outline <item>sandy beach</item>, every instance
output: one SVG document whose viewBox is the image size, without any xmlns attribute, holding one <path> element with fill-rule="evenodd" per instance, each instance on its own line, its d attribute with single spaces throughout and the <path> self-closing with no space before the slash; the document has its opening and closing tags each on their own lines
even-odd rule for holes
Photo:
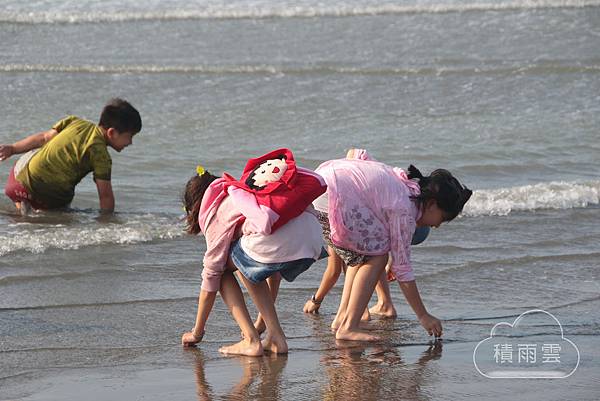
<svg viewBox="0 0 600 401">
<path fill-rule="evenodd" d="M 110 150 L 116 213 L 108 219 L 99 217 L 97 188 L 89 174 L 77 187 L 71 210 L 18 215 L 8 198 L 0 195 L 0 401 L 139 400 L 561 400 L 594 401 L 599 398 L 600 244 L 600 101 L 600 2 L 560 0 L 176 0 L 165 2 L 70 0 L 37 1 L 5 0 L 0 11 L 0 145 L 46 129 L 70 113 L 96 122 L 101 108 L 112 96 L 124 97 L 140 110 L 144 128 L 121 154 Z M 321 260 L 291 283 L 283 282 L 276 307 L 290 346 L 289 356 L 225 357 L 218 348 L 239 341 L 240 332 L 219 297 L 208 321 L 206 336 L 197 349 L 183 349 L 179 339 L 194 323 L 205 245 L 203 239 L 184 234 L 181 192 L 199 163 L 218 176 L 224 171 L 239 177 L 247 160 L 281 147 L 291 148 L 299 165 L 313 170 L 324 161 L 344 156 L 349 148 L 365 148 L 379 161 L 405 169 L 412 163 L 425 173 L 444 167 L 474 191 L 461 216 L 433 231 L 425 242 L 412 248 L 411 257 L 417 284 L 427 310 L 444 323 L 442 343 L 432 344 L 395 283 L 391 291 L 399 318 L 371 321 L 372 328 L 383 340 L 373 344 L 338 344 L 329 328 L 340 300 L 342 279 L 323 302 L 320 316 L 305 315 L 301 308 L 317 289 L 326 264 Z M 16 157 L 0 162 L 0 188 L 6 182 Z M 521 375 L 518 379 L 488 378 L 478 369 L 493 375 Z M 498 323 L 497 340 L 484 342 Z M 550 374 L 553 379 L 522 378 Z M 533 318 L 524 312 L 544 310 Z"/>
<path fill-rule="evenodd" d="M 335 341 L 328 329 L 328 317 L 299 317 L 310 328 L 307 336 L 290 336 L 290 355 L 267 355 L 263 357 L 224 357 L 217 352 L 217 348 L 231 339 L 217 340 L 218 335 L 209 335 L 199 348 L 183 349 L 176 344 L 158 347 L 140 347 L 136 350 L 121 351 L 94 346 L 93 340 L 86 350 L 78 351 L 82 355 L 89 354 L 104 362 L 91 364 L 83 360 L 78 368 L 60 368 L 25 371 L 3 381 L 2 400 L 16 399 L 29 401 L 78 400 L 82 398 L 99 401 L 118 400 L 289 400 L 452 400 L 472 398 L 482 400 L 542 399 L 547 400 L 594 400 L 599 387 L 594 378 L 599 368 L 597 342 L 593 334 L 574 337 L 582 352 L 581 364 L 576 375 L 566 380 L 531 379 L 527 380 L 487 379 L 478 374 L 473 365 L 472 356 L 476 343 L 450 340 L 456 332 L 467 329 L 463 323 L 447 323 L 448 340 L 434 343 L 402 344 L 402 334 L 398 328 L 410 325 L 409 321 L 375 321 L 374 326 L 387 340 L 371 345 Z M 483 332 L 489 325 L 479 324 L 468 329 Z M 21 357 L 29 352 L 21 351 Z"/>
</svg>

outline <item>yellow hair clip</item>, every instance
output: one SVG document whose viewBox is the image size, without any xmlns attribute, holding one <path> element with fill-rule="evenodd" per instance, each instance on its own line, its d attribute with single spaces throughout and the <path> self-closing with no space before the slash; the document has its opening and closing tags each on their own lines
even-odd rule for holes
<svg viewBox="0 0 600 401">
<path fill-rule="evenodd" d="M 198 175 L 198 176 L 202 176 L 206 171 L 203 166 L 199 165 L 196 167 L 196 171 Z"/>
</svg>

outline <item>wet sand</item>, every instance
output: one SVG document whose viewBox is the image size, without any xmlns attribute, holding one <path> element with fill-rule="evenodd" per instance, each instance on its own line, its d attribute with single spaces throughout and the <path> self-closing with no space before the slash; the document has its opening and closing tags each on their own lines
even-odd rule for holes
<svg viewBox="0 0 600 401">
<path fill-rule="evenodd" d="M 549 400 L 594 400 L 600 387 L 595 377 L 600 369 L 597 337 L 587 335 L 571 337 L 581 349 L 581 363 L 575 374 L 566 379 L 488 379 L 477 373 L 471 360 L 476 343 L 448 339 L 435 342 L 427 342 L 407 344 L 398 343 L 402 336 L 395 328 L 408 322 L 382 320 L 372 322 L 374 329 L 386 339 L 374 344 L 335 341 L 328 329 L 330 316 L 305 316 L 314 335 L 289 338 L 290 353 L 286 355 L 266 355 L 262 357 L 226 357 L 218 353 L 218 347 L 234 338 L 220 339 L 219 333 L 213 333 L 197 348 L 184 349 L 177 345 L 146 347 L 140 344 L 138 351 L 123 350 L 127 358 L 107 358 L 105 362 L 74 368 L 55 366 L 50 369 L 38 368 L 3 380 L 0 400 L 54 401 L 89 400 L 248 400 L 453 400 L 469 398 L 488 400 L 540 399 Z M 446 322 L 446 329 L 455 332 L 466 323 Z M 119 354 L 119 350 L 111 349 L 115 356 Z M 483 324 L 482 332 L 489 328 Z M 96 354 L 96 361 L 103 360 Z M 93 346 L 89 351 L 94 354 Z"/>
</svg>

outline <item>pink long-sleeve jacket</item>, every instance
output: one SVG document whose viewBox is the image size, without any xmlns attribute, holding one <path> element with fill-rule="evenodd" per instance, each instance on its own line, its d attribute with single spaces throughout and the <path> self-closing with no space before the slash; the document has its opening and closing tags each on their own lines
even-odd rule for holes
<svg viewBox="0 0 600 401">
<path fill-rule="evenodd" d="M 420 189 L 418 183 L 409 179 L 405 171 L 373 160 L 362 150 L 357 150 L 352 159 L 330 160 L 320 165 L 316 170 L 327 182 L 328 212 L 331 229 L 331 240 L 335 245 L 366 255 L 381 255 L 391 252 L 392 260 L 392 271 L 398 280 L 403 282 L 415 280 L 410 258 L 411 240 L 421 213 L 417 205 L 410 197 L 420 195 Z"/>
<path fill-rule="evenodd" d="M 221 277 L 225 271 L 230 247 L 236 235 L 244 235 L 255 234 L 270 235 L 283 219 L 287 223 L 292 218 L 298 217 L 315 198 L 325 191 L 325 183 L 322 178 L 310 170 L 298 168 L 298 173 L 314 178 L 309 185 L 305 185 L 305 180 L 296 180 L 297 185 L 290 184 L 289 191 L 295 191 L 288 204 L 281 193 L 273 204 L 279 205 L 282 216 L 264 204 L 259 203 L 254 194 L 231 184 L 230 177 L 216 179 L 207 189 L 203 197 L 200 209 L 198 222 L 206 240 L 207 249 L 203 258 L 202 289 L 211 292 L 219 291 Z M 294 260 L 306 257 L 318 258 L 322 238 L 319 233 L 316 237 L 318 244 L 314 247 L 315 231 L 310 229 L 310 224 L 305 220 L 295 220 L 294 225 L 306 236 L 312 235 L 311 239 L 305 236 L 300 244 L 297 238 L 283 238 L 279 235 L 273 237 L 272 245 L 277 245 L 277 241 L 284 241 L 289 245 L 278 248 L 284 253 L 278 255 L 279 259 L 271 261 L 265 256 L 262 261 L 266 263 Z M 309 224 L 303 231 L 303 224 Z M 293 215 L 286 209 L 287 204 Z"/>
</svg>

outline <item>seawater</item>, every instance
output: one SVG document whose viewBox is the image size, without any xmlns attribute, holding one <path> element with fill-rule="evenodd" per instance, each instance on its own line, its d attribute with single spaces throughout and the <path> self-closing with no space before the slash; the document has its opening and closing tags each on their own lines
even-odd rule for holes
<svg viewBox="0 0 600 401">
<path fill-rule="evenodd" d="M 290 147 L 301 165 L 313 169 L 322 161 L 343 156 L 349 147 L 364 147 L 382 162 L 406 168 L 412 162 L 425 173 L 439 167 L 449 169 L 475 191 L 462 216 L 434 231 L 425 243 L 413 249 L 414 268 L 424 302 L 432 313 L 445 320 L 445 340 L 469 351 L 495 324 L 535 307 L 550 310 L 564 323 L 566 333 L 592 351 L 598 327 L 599 190 L 600 7 L 596 1 L 415 1 L 189 2 L 5 2 L 0 13 L 0 107 L 3 119 L 0 142 L 7 143 L 47 128 L 65 115 L 75 114 L 95 121 L 105 100 L 117 95 L 129 99 L 141 112 L 144 126 L 131 147 L 113 157 L 113 180 L 118 213 L 108 221 L 97 218 L 97 194 L 90 176 L 79 185 L 71 211 L 17 216 L 7 198 L 0 200 L 0 398 L 22 398 L 44 386 L 33 377 L 50 377 L 57 372 L 134 364 L 180 366 L 179 335 L 193 323 L 204 246 L 203 239 L 185 235 L 180 191 L 199 163 L 217 175 L 224 171 L 239 175 L 247 159 L 281 146 Z M 325 264 L 321 261 L 295 282 L 283 284 L 277 307 L 291 346 L 290 360 L 311 351 L 329 354 L 334 342 L 326 330 L 341 294 L 341 281 L 324 304 L 321 321 L 302 317 L 301 307 L 318 285 Z M 392 287 L 400 319 L 378 327 L 392 347 L 424 344 L 427 339 L 397 288 Z M 210 320 L 204 350 L 217 361 L 219 344 L 235 341 L 240 333 L 220 300 Z M 448 379 L 428 370 L 422 374 L 434 388 L 446 386 Z M 0 164 L 0 181 L 5 182 L 14 158 Z M 595 361 L 584 358 L 582 378 L 598 367 Z M 463 379 L 474 386 L 480 385 L 464 364 Z M 579 381 L 580 399 L 591 398 L 592 391 Z M 359 370 L 362 380 L 373 379 L 366 370 Z M 558 390 L 545 395 L 568 398 Z"/>
</svg>

